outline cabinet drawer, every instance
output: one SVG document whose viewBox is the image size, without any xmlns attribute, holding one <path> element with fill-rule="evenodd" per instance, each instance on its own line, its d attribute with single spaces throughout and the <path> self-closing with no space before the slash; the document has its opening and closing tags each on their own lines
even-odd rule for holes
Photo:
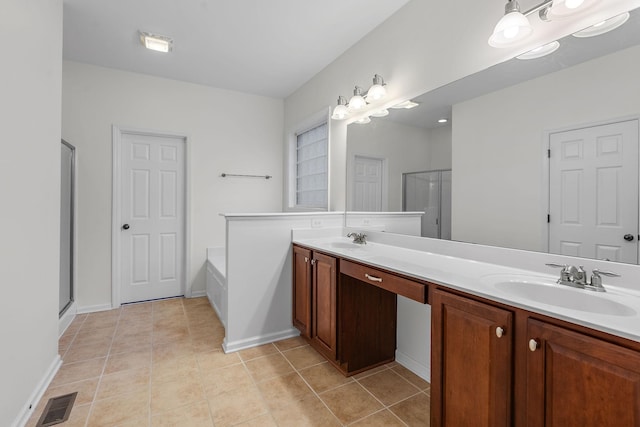
<svg viewBox="0 0 640 427">
<path fill-rule="evenodd" d="M 427 287 L 425 284 L 410 280 L 400 276 L 371 267 L 362 265 L 345 260 L 342 260 L 340 266 L 340 273 L 347 275 L 362 281 L 403 296 L 422 303 L 427 303 Z"/>
</svg>

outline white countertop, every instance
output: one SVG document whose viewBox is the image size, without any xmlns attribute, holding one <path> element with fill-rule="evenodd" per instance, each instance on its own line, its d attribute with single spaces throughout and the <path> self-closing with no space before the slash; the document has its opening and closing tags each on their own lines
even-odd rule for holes
<svg viewBox="0 0 640 427">
<path fill-rule="evenodd" d="M 495 286 L 495 282 L 501 277 L 515 277 L 532 278 L 547 283 L 552 283 L 560 276 L 515 268 L 508 266 L 476 261 L 428 252 L 372 242 L 362 245 L 354 245 L 351 239 L 343 237 L 325 237 L 321 238 L 294 238 L 293 242 L 343 258 L 356 261 L 441 285 L 495 301 L 577 324 L 625 338 L 640 342 L 640 292 L 618 287 L 607 285 L 607 277 L 603 278 L 606 293 L 595 293 L 591 291 L 562 286 L 562 293 L 575 292 L 578 299 L 585 293 L 591 294 L 596 305 L 600 302 L 611 307 L 621 306 L 622 310 L 609 314 L 573 309 L 535 300 L 511 294 Z"/>
</svg>

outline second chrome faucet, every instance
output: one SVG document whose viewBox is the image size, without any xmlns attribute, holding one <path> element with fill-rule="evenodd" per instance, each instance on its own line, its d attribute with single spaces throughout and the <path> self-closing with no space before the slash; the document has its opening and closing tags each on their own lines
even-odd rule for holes
<svg viewBox="0 0 640 427">
<path fill-rule="evenodd" d="M 546 263 L 547 266 L 555 268 L 561 268 L 560 277 L 557 282 L 558 284 L 600 292 L 604 292 L 606 291 L 602 283 L 602 275 L 610 277 L 620 277 L 620 275 L 612 272 L 593 269 L 590 280 L 587 280 L 587 273 L 583 266 L 577 266 L 563 265 L 551 263 Z"/>
</svg>

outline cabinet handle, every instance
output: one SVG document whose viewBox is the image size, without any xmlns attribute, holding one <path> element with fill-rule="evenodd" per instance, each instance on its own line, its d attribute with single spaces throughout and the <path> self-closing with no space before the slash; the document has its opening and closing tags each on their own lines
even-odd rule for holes
<svg viewBox="0 0 640 427">
<path fill-rule="evenodd" d="M 382 282 L 383 280 L 382 278 L 374 276 L 368 275 L 370 274 L 365 273 L 365 277 L 371 281 L 376 282 Z"/>
<path fill-rule="evenodd" d="M 539 348 L 539 344 L 537 340 L 535 339 L 531 339 L 528 344 L 529 348 L 530 352 L 534 352 Z"/>
<path fill-rule="evenodd" d="M 315 265 L 316 260 L 314 259 L 311 260 L 311 265 Z"/>
<path fill-rule="evenodd" d="M 504 330 L 502 327 L 496 327 L 496 328 L 495 332 L 497 337 L 500 338 L 503 336 L 505 331 Z"/>
<path fill-rule="evenodd" d="M 309 260 L 308 259 L 308 257 L 304 257 L 305 262 L 306 264 Z"/>
</svg>

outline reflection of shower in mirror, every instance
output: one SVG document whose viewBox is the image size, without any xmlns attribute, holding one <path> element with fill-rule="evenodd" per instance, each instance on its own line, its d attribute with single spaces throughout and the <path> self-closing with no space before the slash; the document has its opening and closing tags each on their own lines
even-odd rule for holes
<svg viewBox="0 0 640 427">
<path fill-rule="evenodd" d="M 403 173 L 403 180 L 402 205 L 403 211 L 422 211 L 426 213 L 422 216 L 421 230 L 421 236 L 451 240 L 451 170 L 433 170 L 429 171 Z"/>
</svg>

